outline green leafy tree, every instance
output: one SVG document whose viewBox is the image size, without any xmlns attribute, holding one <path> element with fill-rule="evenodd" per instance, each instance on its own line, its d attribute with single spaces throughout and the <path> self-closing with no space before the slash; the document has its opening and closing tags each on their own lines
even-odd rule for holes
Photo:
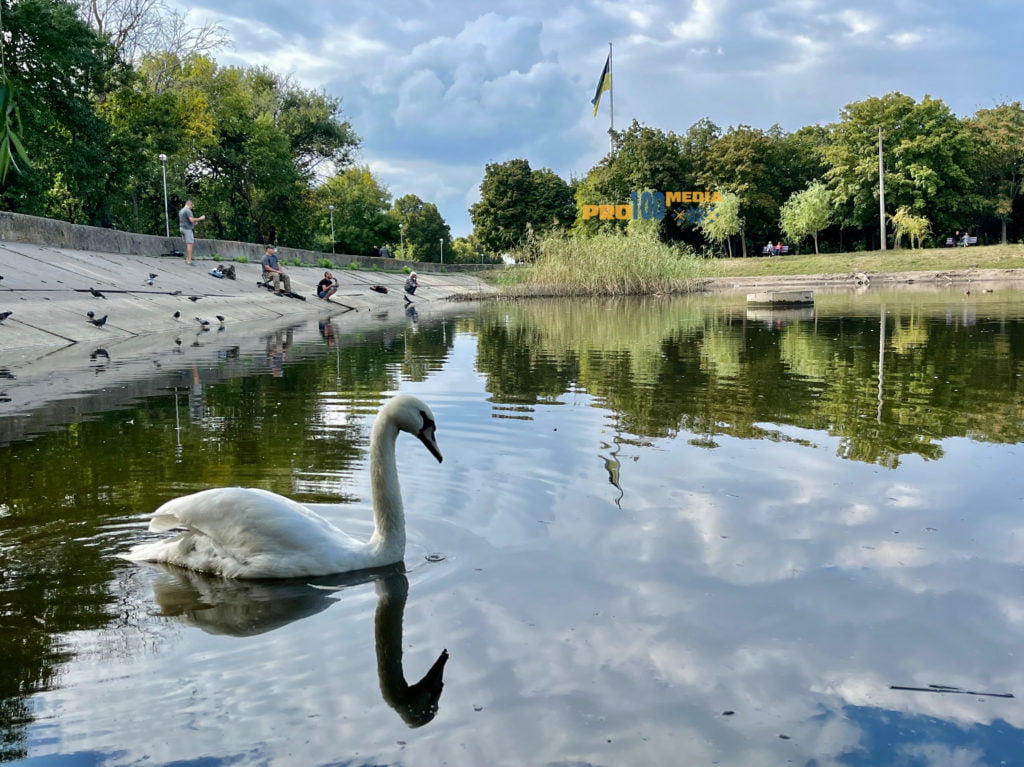
<svg viewBox="0 0 1024 767">
<path fill-rule="evenodd" d="M 706 215 L 700 221 L 699 228 L 707 240 L 720 244 L 725 243 L 730 257 L 733 255 L 731 237 L 741 233 L 744 227 L 744 223 L 741 215 L 741 200 L 737 194 L 730 192 L 723 192 L 720 201 L 705 206 Z"/>
<path fill-rule="evenodd" d="M 744 225 L 740 235 L 742 255 L 746 256 L 747 232 L 753 233 L 757 238 L 771 236 L 777 224 L 781 205 L 795 190 L 802 189 L 820 168 L 817 146 L 807 134 L 787 134 L 776 126 L 766 131 L 742 125 L 728 131 L 710 146 L 705 155 L 705 166 L 697 179 L 704 188 L 734 192 L 740 199 L 739 216 Z"/>
<path fill-rule="evenodd" d="M 486 166 L 484 178 L 480 186 L 481 200 L 470 207 L 470 214 L 476 236 L 491 250 L 502 251 L 512 249 L 524 241 L 529 221 L 529 207 L 532 194 L 532 173 L 528 160 L 515 159 L 502 163 L 491 163 Z"/>
<path fill-rule="evenodd" d="M 1000 221 L 1002 243 L 1007 243 L 1007 225 L 1011 218 L 1016 200 L 1021 194 L 1024 177 L 1024 111 L 1020 102 L 1006 103 L 991 109 L 979 110 L 969 122 L 977 145 L 977 166 L 981 172 L 981 191 L 986 209 Z"/>
<path fill-rule="evenodd" d="M 819 251 L 818 242 L 818 233 L 829 225 L 833 212 L 833 205 L 829 191 L 823 182 L 815 182 L 805 190 L 794 193 L 782 207 L 780 213 L 780 226 L 790 239 L 797 241 L 809 235 L 813 238 L 816 255 Z"/>
<path fill-rule="evenodd" d="M 324 212 L 318 218 L 324 241 L 330 243 L 330 226 L 329 205 L 334 205 L 335 252 L 345 254 L 368 255 L 374 247 L 400 238 L 396 220 L 388 215 L 391 205 L 391 196 L 387 190 L 370 171 L 366 165 L 347 169 L 329 179 L 317 189 L 314 195 L 317 210 Z"/>
<path fill-rule="evenodd" d="M 486 248 L 495 251 L 507 251 L 525 242 L 529 231 L 540 234 L 555 228 L 568 226 L 575 217 L 572 189 L 566 182 L 549 169 L 532 170 L 527 160 L 516 159 L 503 163 L 493 163 L 486 166 L 485 175 L 480 187 L 481 200 L 469 208 L 475 235 Z"/>
<path fill-rule="evenodd" d="M 408 194 L 396 200 L 391 210 L 390 214 L 400 228 L 401 236 L 404 241 L 405 254 L 401 257 L 407 260 L 416 260 L 430 262 L 440 262 L 442 240 L 446 255 L 451 251 L 451 238 L 450 229 L 439 212 L 435 204 L 425 202 L 416 195 Z"/>
<path fill-rule="evenodd" d="M 47 215 L 76 222 L 101 225 L 109 223 L 108 201 L 119 171 L 108 152 L 110 130 L 95 108 L 97 101 L 116 87 L 125 70 L 115 64 L 113 50 L 77 16 L 73 6 L 61 0 L 20 0 L 2 8 L 2 76 L 8 92 L 3 114 L 8 146 L 23 172 L 6 178 L 1 203 L 7 209 L 37 215 Z M 25 152 L 22 156 L 11 133 L 21 139 Z M 23 161 L 30 155 L 34 159 L 30 167 Z M 10 97 L 16 92 L 16 113 Z"/>
<path fill-rule="evenodd" d="M 878 135 L 881 127 L 884 145 L 886 203 L 898 208 L 905 205 L 916 215 L 930 215 L 940 230 L 964 225 L 959 222 L 979 209 L 980 202 L 972 187 L 971 160 L 975 155 L 974 137 L 966 125 L 940 100 L 927 96 L 919 103 L 902 93 L 891 93 L 879 98 L 872 98 L 850 104 L 843 109 L 840 122 L 832 126 L 830 142 L 822 151 L 829 168 L 824 176 L 839 206 L 839 217 L 844 224 L 862 228 L 874 228 L 878 220 Z"/>
<path fill-rule="evenodd" d="M 707 146 L 714 141 L 716 127 L 706 121 L 691 129 L 692 133 L 684 136 L 643 125 L 634 120 L 626 130 L 613 132 L 613 149 L 587 175 L 578 185 L 576 191 L 577 218 L 573 228 L 577 233 L 593 233 L 603 228 L 622 228 L 626 222 L 602 222 L 596 217 L 584 220 L 582 216 L 583 206 L 597 204 L 626 204 L 631 194 L 645 189 L 661 191 L 681 191 L 695 188 L 695 157 L 706 152 Z M 669 236 L 668 231 L 679 232 L 678 227 L 669 228 L 670 218 L 666 217 L 662 225 L 662 236 Z"/>
</svg>

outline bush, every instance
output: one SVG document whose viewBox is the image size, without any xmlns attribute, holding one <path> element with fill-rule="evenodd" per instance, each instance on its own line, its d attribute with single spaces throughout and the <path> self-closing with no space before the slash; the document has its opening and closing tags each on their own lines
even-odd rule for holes
<svg viewBox="0 0 1024 767">
<path fill-rule="evenodd" d="M 554 232 L 534 240 L 511 254 L 518 261 L 533 259 L 532 263 L 503 273 L 504 292 L 511 294 L 579 295 L 619 295 L 682 292 L 690 289 L 694 279 L 702 276 L 706 267 L 690 248 L 665 244 L 655 236 L 632 236 L 613 230 L 603 230 L 591 237 Z"/>
<path fill-rule="evenodd" d="M 222 256 L 218 253 L 215 253 L 211 254 L 211 259 L 217 262 L 219 262 L 223 260 Z"/>
<path fill-rule="evenodd" d="M 334 266 L 330 259 L 320 259 L 317 263 L 317 267 L 325 269 L 333 269 Z"/>
<path fill-rule="evenodd" d="M 239 256 L 234 259 L 236 263 L 249 263 L 249 259 L 245 256 Z"/>
</svg>

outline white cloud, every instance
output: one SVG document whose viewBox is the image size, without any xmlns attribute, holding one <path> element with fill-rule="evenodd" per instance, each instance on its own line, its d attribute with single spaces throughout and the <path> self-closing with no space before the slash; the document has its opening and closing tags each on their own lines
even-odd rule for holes
<svg viewBox="0 0 1024 767">
<path fill-rule="evenodd" d="M 839 13 L 839 18 L 849 27 L 849 34 L 854 35 L 866 35 L 871 33 L 877 29 L 879 25 L 878 19 L 872 15 L 859 10 L 849 9 L 845 9 Z"/>
<path fill-rule="evenodd" d="M 471 189 L 461 187 L 462 166 L 478 165 L 520 157 L 563 174 L 584 173 L 607 151 L 606 119 L 592 119 L 589 102 L 610 40 L 615 44 L 616 124 L 621 127 L 633 119 L 680 132 L 705 115 L 722 126 L 743 123 L 765 128 L 776 122 L 789 129 L 834 120 L 845 103 L 898 89 L 916 97 L 933 93 L 962 113 L 1004 98 L 1017 88 L 1010 69 L 999 65 L 998 51 L 1015 43 L 1021 29 L 1008 10 L 991 7 L 964 9 L 878 0 L 841 6 L 816 0 L 691 0 L 682 4 L 659 0 L 639 0 L 626 6 L 609 0 L 571 0 L 556 7 L 538 0 L 492 2 L 483 13 L 476 4 L 454 2 L 426 6 L 401 0 L 392 5 L 359 1 L 340 7 L 320 0 L 306 4 L 300 13 L 286 3 L 244 4 L 239 0 L 214 0 L 192 11 L 199 20 L 222 20 L 237 44 L 220 58 L 226 63 L 267 65 L 342 98 L 344 110 L 364 142 L 364 159 L 389 159 L 399 165 L 408 156 L 453 169 L 448 186 L 461 188 L 441 211 L 461 235 L 468 232 L 469 220 L 462 203 Z M 401 179 L 394 177 L 395 193 L 402 194 Z"/>
</svg>

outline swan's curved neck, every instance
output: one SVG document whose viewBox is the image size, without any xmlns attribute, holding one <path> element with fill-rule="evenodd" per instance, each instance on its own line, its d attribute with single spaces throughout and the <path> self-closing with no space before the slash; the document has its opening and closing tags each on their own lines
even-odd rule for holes
<svg viewBox="0 0 1024 767">
<path fill-rule="evenodd" d="M 405 545 L 405 520 L 396 462 L 395 446 L 399 430 L 390 418 L 377 418 L 372 431 L 370 446 L 371 482 L 375 528 L 370 544 L 378 554 L 398 555 L 388 561 L 399 561 L 404 557 Z"/>
</svg>

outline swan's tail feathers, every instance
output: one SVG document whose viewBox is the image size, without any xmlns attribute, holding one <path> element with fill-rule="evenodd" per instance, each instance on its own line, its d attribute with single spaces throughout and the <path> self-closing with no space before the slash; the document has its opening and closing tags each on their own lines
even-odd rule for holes
<svg viewBox="0 0 1024 767">
<path fill-rule="evenodd" d="M 163 539 L 154 542 L 139 544 L 132 547 L 123 557 L 129 561 L 142 562 L 167 562 L 174 563 L 173 552 L 175 552 L 184 534 L 168 539 Z"/>
<path fill-rule="evenodd" d="M 187 526 L 183 521 L 172 512 L 163 512 L 159 511 L 150 519 L 149 531 L 154 532 L 160 532 L 178 528 L 182 528 Z"/>
</svg>

